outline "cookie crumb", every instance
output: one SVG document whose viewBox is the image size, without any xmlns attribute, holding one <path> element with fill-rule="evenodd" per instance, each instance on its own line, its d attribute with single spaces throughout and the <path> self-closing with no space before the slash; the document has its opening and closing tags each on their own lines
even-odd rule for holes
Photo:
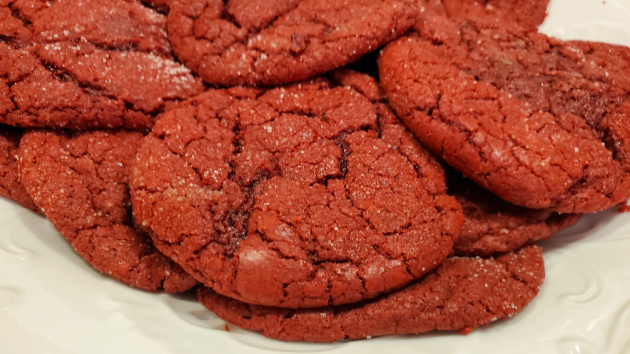
<svg viewBox="0 0 630 354">
<path fill-rule="evenodd" d="M 472 333 L 473 329 L 473 327 L 466 327 L 464 328 L 459 330 L 459 333 L 463 335 L 468 335 L 468 334 Z"/>
</svg>

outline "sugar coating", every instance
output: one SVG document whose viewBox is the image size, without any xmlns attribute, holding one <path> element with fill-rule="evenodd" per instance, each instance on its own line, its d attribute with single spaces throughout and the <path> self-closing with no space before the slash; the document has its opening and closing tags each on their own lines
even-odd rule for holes
<svg viewBox="0 0 630 354">
<path fill-rule="evenodd" d="M 107 0 L 56 1 L 22 0 L 0 6 L 0 16 L 7 16 L 8 22 L 0 27 L 0 123 L 23 127 L 44 127 L 78 129 L 111 128 L 146 129 L 151 127 L 155 118 L 173 104 L 203 91 L 203 86 L 200 80 L 193 77 L 189 70 L 172 60 L 171 48 L 166 33 L 166 16 L 135 2 Z"/>
<path fill-rule="evenodd" d="M 267 90 L 251 89 L 209 90 L 183 107 L 164 114 L 139 150 L 131 181 L 135 221 L 148 230 L 158 248 L 206 285 L 221 293 L 247 302 L 285 307 L 311 307 L 354 302 L 398 288 L 436 267 L 451 251 L 452 241 L 461 227 L 460 207 L 453 198 L 446 196 L 443 171 L 426 153 L 418 152 L 416 161 L 409 159 L 389 134 L 378 135 L 388 130 L 384 117 L 386 113 L 354 89 L 319 79 L 299 84 Z"/>
<path fill-rule="evenodd" d="M 570 213 L 592 212 L 604 209 L 627 199 L 630 193 L 628 154 L 630 132 L 625 122 L 630 114 L 630 78 L 627 73 L 630 66 L 630 49 L 606 44 L 583 42 L 563 42 L 510 23 L 455 21 L 433 16 L 426 21 L 419 35 L 401 38 L 383 50 L 379 63 L 380 78 L 392 107 L 420 140 L 449 164 L 485 188 L 512 203 L 532 208 L 550 208 L 555 211 Z"/>
<path fill-rule="evenodd" d="M 513 205 L 504 201 L 465 178 L 455 171 L 448 169 L 448 194 L 454 196 L 462 206 L 464 214 L 464 221 L 461 232 L 454 244 L 454 251 L 456 255 L 490 256 L 496 253 L 504 253 L 514 251 L 529 243 L 548 238 L 555 233 L 571 225 L 579 220 L 580 214 L 559 214 L 547 209 L 529 209 Z M 384 127 L 381 131 L 382 138 L 395 146 L 412 161 L 426 159 L 426 152 L 419 146 L 419 142 L 409 130 L 405 128 L 387 107 L 387 101 L 382 87 L 370 76 L 345 69 L 339 69 L 331 72 L 331 77 L 344 86 L 350 86 L 366 95 L 371 101 L 376 102 L 381 113 L 380 118 Z M 439 165 L 438 159 L 434 157 L 434 163 Z"/>
<path fill-rule="evenodd" d="M 208 288 L 200 287 L 197 293 L 200 302 L 219 317 L 244 328 L 259 331 L 265 336 L 283 340 L 321 342 L 332 342 L 345 339 L 352 340 L 392 334 L 416 334 L 439 330 L 459 330 L 484 326 L 501 319 L 509 318 L 520 312 L 537 294 L 544 278 L 544 268 L 541 249 L 537 246 L 528 246 L 516 252 L 489 259 L 462 257 L 447 258 L 434 272 L 398 291 L 366 302 L 342 306 L 294 310 L 245 304 L 221 295 Z"/>
<path fill-rule="evenodd" d="M 196 284 L 195 280 L 178 266 L 156 250 L 146 234 L 137 231 L 132 225 L 128 184 L 129 170 L 142 136 L 139 132 L 98 132 L 69 134 L 50 132 L 29 132 L 24 134 L 19 147 L 19 171 L 22 182 L 36 204 L 55 227 L 71 244 L 75 251 L 97 270 L 129 285 L 150 291 L 178 292 L 188 290 Z"/>
<path fill-rule="evenodd" d="M 349 63 L 404 33 L 414 22 L 419 13 L 416 1 L 402 0 L 321 1 L 309 0 L 257 1 L 235 0 L 225 3 L 219 0 L 197 0 L 191 1 L 173 0 L 168 15 L 168 29 L 175 53 L 180 60 L 209 83 L 228 86 L 239 85 L 273 85 L 305 79 Z"/>
<path fill-rule="evenodd" d="M 171 47 L 166 32 L 166 16 L 135 1 L 105 0 L 59 0 L 52 2 L 41 0 L 19 0 L 10 6 L 13 11 L 19 13 L 30 22 L 31 31 L 35 34 L 34 41 L 47 43 L 65 41 L 73 42 L 86 41 L 103 48 L 129 50 L 149 52 L 166 57 L 171 56 Z"/>
</svg>

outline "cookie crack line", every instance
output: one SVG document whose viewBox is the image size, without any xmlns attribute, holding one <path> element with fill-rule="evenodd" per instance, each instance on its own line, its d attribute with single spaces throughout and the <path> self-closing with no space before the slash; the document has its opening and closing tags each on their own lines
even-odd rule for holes
<svg viewBox="0 0 630 354">
<path fill-rule="evenodd" d="M 10 101 L 12 106 L 6 113 L 14 111 L 18 109 L 18 105 L 16 101 L 15 102 L 15 97 L 12 91 L 11 90 L 11 86 L 15 85 L 13 84 L 15 83 L 9 83 L 11 84 L 7 85 L 9 88 L 9 94 L 6 96 L 4 97 L 8 97 Z"/>
<path fill-rule="evenodd" d="M 329 180 L 342 180 L 346 177 L 348 165 L 347 157 L 349 156 L 349 146 L 344 140 L 347 136 L 360 131 L 368 131 L 373 128 L 368 125 L 363 125 L 355 129 L 347 129 L 340 132 L 335 136 L 330 138 L 342 150 L 342 155 L 339 162 L 340 166 L 341 175 L 337 176 L 333 175 L 324 176 L 323 180 L 316 180 L 311 184 L 320 184 L 327 186 Z M 245 190 L 253 190 L 256 184 L 263 180 L 267 180 L 273 176 L 283 177 L 281 172 L 278 168 L 271 171 L 264 169 L 259 170 L 254 176 L 262 176 L 262 178 L 253 178 L 249 185 L 245 185 L 233 177 L 235 173 L 234 164 L 234 159 L 228 161 L 230 170 L 228 179 L 235 183 Z M 268 121 L 252 125 L 250 126 L 263 126 L 276 121 L 281 118 L 283 114 L 292 114 L 301 116 L 311 119 L 319 119 L 326 122 L 325 113 L 317 115 L 310 112 L 306 112 L 299 110 L 279 110 L 276 117 Z M 243 129 L 237 116 L 236 123 L 232 129 L 234 136 L 233 144 L 236 148 L 234 154 L 237 155 L 242 152 L 243 144 L 243 137 L 242 135 Z M 203 141 L 206 136 L 201 136 L 192 139 L 186 142 L 183 149 L 184 153 L 169 149 L 172 154 L 182 158 L 186 156 L 185 152 L 190 145 L 196 142 Z M 203 177 L 199 169 L 186 161 L 187 166 L 194 170 L 199 178 L 200 185 L 203 186 Z M 329 110 L 339 109 L 345 103 L 338 103 L 335 105 L 331 106 Z M 272 153 L 276 162 L 279 154 L 287 153 L 284 151 L 277 151 Z M 165 141 L 167 134 L 157 136 L 160 140 Z M 290 152 L 295 152 L 301 146 L 297 144 Z M 314 140 L 326 137 L 315 134 Z M 217 112 L 217 116 L 220 116 L 224 110 Z M 309 163 L 315 165 L 319 163 Z M 204 127 L 204 131 L 208 128 Z"/>
<path fill-rule="evenodd" d="M 250 39 L 237 41 L 232 45 L 243 45 L 247 51 L 256 54 L 249 63 L 251 74 L 255 76 L 260 75 L 265 76 L 265 74 L 268 69 L 263 70 L 258 68 L 258 64 L 267 61 L 268 51 L 264 51 L 256 48 L 252 48 L 247 45 Z M 349 38 L 354 39 L 363 38 L 370 39 L 369 37 L 362 35 L 353 35 L 346 38 L 342 38 L 320 42 L 319 45 L 334 47 L 336 43 L 343 43 Z M 186 64 L 200 67 L 204 65 L 203 62 L 212 62 L 211 58 L 219 57 L 223 57 L 225 53 L 204 53 L 200 61 L 201 64 L 190 64 L 188 60 Z M 306 47 L 300 50 L 299 53 L 292 53 L 294 57 L 299 57 L 300 62 L 304 61 L 302 56 L 308 47 L 311 41 L 307 41 Z M 267 86 L 272 86 L 266 82 L 276 82 L 272 80 L 263 78 L 260 85 Z M 357 53 L 353 53 L 347 61 L 352 62 L 360 57 Z M 328 70 L 334 70 L 339 65 L 327 65 Z M 212 83 L 214 84 L 227 87 L 231 86 L 224 83 Z M 377 46 L 370 44 L 367 51 L 370 51 Z M 241 74 L 237 74 L 240 78 L 246 72 Z M 302 79 L 308 79 L 307 75 L 302 77 Z M 250 82 L 253 79 L 249 79 L 244 82 Z M 297 80 L 290 80 L 287 82 L 294 82 Z M 294 32 L 294 36 L 298 36 L 298 34 Z M 343 46 L 337 45 L 338 49 Z M 197 68 L 196 72 L 201 71 Z M 203 39 L 208 42 L 210 40 Z M 257 78 L 255 81 L 259 81 Z"/>
<path fill-rule="evenodd" d="M 17 47 L 16 43 L 15 42 L 17 41 L 14 37 L 0 34 L 0 42 L 11 44 L 13 47 Z"/>
<path fill-rule="evenodd" d="M 262 27 L 251 31 L 247 30 L 247 35 L 243 38 L 236 41 L 232 42 L 232 45 L 236 45 L 240 44 L 247 47 L 248 42 L 260 35 L 260 32 L 273 28 L 277 21 L 282 17 L 288 13 L 293 12 L 298 6 L 299 8 L 300 1 L 296 1 L 293 5 L 284 12 L 276 15 L 268 21 L 269 22 Z M 224 5 L 223 11 L 219 18 L 228 22 L 233 25 L 238 29 L 245 30 L 227 10 Z M 192 37 L 198 40 L 202 40 L 209 41 L 204 35 L 198 36 L 193 34 Z M 204 5 L 204 11 L 200 12 L 203 14 L 208 6 L 207 1 Z M 195 21 L 199 17 L 191 16 Z"/>
<path fill-rule="evenodd" d="M 96 38 L 81 36 L 74 38 L 44 38 L 40 35 L 34 34 L 29 40 L 33 42 L 32 45 L 40 45 L 60 43 L 68 43 L 81 44 L 88 43 L 92 45 L 97 49 L 110 52 L 139 52 L 159 54 L 162 58 L 173 58 L 172 50 L 165 50 L 165 48 L 150 48 L 142 49 L 138 42 L 147 38 L 141 37 L 130 39 L 123 39 L 124 45 L 114 43 L 108 44 L 101 42 Z M 12 17 L 22 22 L 26 28 L 30 30 L 33 24 L 26 16 L 22 15 L 21 11 L 15 7 L 13 3 L 7 6 L 11 11 Z M 18 39 L 7 36 L 0 35 L 0 41 L 11 43 L 17 47 L 23 47 L 27 45 L 20 43 Z M 133 0 L 133 2 L 140 5 L 147 10 L 154 11 L 158 15 L 157 9 L 147 6 L 143 1 Z M 38 9 L 36 16 L 41 13 L 45 13 L 53 1 L 48 1 L 48 6 L 43 9 Z"/>
<path fill-rule="evenodd" d="M 214 7 L 205 1 L 195 9 L 185 9 L 181 3 L 175 2 L 169 14 L 169 28 L 176 52 L 181 60 L 211 83 L 230 87 L 233 83 L 265 86 L 298 81 L 330 70 L 355 60 L 367 52 L 392 39 L 412 25 L 416 7 L 412 1 L 356 1 L 324 5 L 317 2 L 284 2 L 275 6 L 273 12 L 265 11 L 254 21 L 246 15 L 242 19 L 240 14 L 246 11 L 256 11 L 254 6 L 240 6 L 241 2 L 230 2 L 226 4 L 213 3 Z M 369 12 L 377 18 L 376 23 L 362 14 Z M 296 67 L 292 74 L 288 72 L 291 67 Z M 217 70 L 224 71 L 220 76 Z"/>
<path fill-rule="evenodd" d="M 20 21 L 24 24 L 25 27 L 29 28 L 31 24 L 31 22 L 27 17 L 23 15 L 19 9 L 15 8 L 14 4 L 10 3 L 9 5 L 8 3 L 8 8 L 10 9 L 12 17 Z"/>
<path fill-rule="evenodd" d="M 541 113 L 547 113 L 555 118 L 557 114 L 573 114 L 581 118 L 590 128 L 597 137 L 601 129 L 600 122 L 604 120 L 605 116 L 615 111 L 626 102 L 630 99 L 630 92 L 625 91 L 619 98 L 607 100 L 614 106 L 606 111 L 602 117 L 595 122 L 592 122 L 584 117 L 571 112 L 555 112 L 551 106 L 539 111 Z M 553 42 L 546 38 L 546 43 L 548 46 L 542 53 L 549 55 L 559 55 L 568 61 L 572 60 L 561 50 L 562 46 Z M 471 76 L 471 71 L 461 65 L 457 62 L 450 62 L 460 71 Z M 470 53 L 476 46 L 470 41 L 465 41 L 462 33 L 459 41 L 466 43 Z M 491 81 L 484 80 L 484 82 L 491 85 L 499 92 L 505 92 L 504 88 Z M 611 79 L 604 77 L 600 77 L 596 83 L 602 82 L 607 85 L 611 85 Z M 584 53 L 585 57 L 595 52 L 594 48 L 588 47 Z M 573 134 L 570 130 L 562 124 L 555 124 L 568 133 Z M 604 142 L 607 149 L 613 153 L 616 151 L 606 142 Z M 480 36 L 482 34 L 477 27 L 473 25 L 476 35 Z M 533 47 L 531 41 L 524 41 L 528 49 Z M 571 86 L 570 90 L 573 92 L 581 89 L 576 87 Z M 542 77 L 547 77 L 547 74 L 541 73 Z M 493 62 L 489 62 L 490 65 L 497 65 Z M 523 101 L 528 107 L 529 102 Z M 532 110 L 530 116 L 536 113 Z M 553 120 L 558 123 L 558 119 Z M 507 93 L 511 96 L 513 93 Z M 476 81 L 479 79 L 475 76 Z M 539 128 L 543 129 L 544 127 Z"/>
<path fill-rule="evenodd" d="M 300 4 L 300 1 L 296 1 L 296 2 L 291 4 L 291 7 L 287 8 L 285 12 L 278 13 L 267 21 L 269 22 L 259 29 L 251 33 L 250 37 L 253 38 L 260 34 L 260 32 L 269 29 L 273 27 L 280 18 L 298 8 Z M 232 16 L 230 16 L 230 22 L 232 22 L 236 27 L 240 29 L 241 27 L 235 20 Z M 225 10 L 224 13 L 228 13 Z M 235 21 L 233 22 L 231 20 Z"/>
<path fill-rule="evenodd" d="M 571 167 L 562 164 L 558 159 L 551 161 L 546 161 L 544 151 L 537 149 L 530 149 L 526 141 L 519 142 L 511 137 L 510 141 L 512 144 L 504 152 L 510 152 L 511 160 L 522 162 L 524 160 L 517 158 L 514 154 L 514 149 L 519 149 L 519 151 L 527 151 L 537 161 L 542 161 L 542 166 L 547 166 L 546 169 L 557 174 L 561 173 L 566 181 L 562 186 L 557 186 L 557 188 L 553 188 L 553 193 L 549 193 L 552 189 L 549 182 L 549 178 L 541 178 L 546 174 L 540 174 L 537 172 L 545 172 L 542 170 L 539 171 L 533 168 L 530 163 L 529 168 L 533 173 L 532 177 L 534 177 L 543 183 L 540 187 L 544 186 L 544 188 L 548 191 L 549 199 L 554 205 L 559 205 L 559 208 L 567 208 L 562 203 L 568 203 L 563 201 L 564 196 L 573 189 L 581 182 L 576 168 L 571 171 Z M 604 132 L 605 128 L 599 123 L 605 118 L 602 118 L 595 120 L 589 120 L 584 117 L 584 115 L 577 113 L 571 113 L 569 109 L 565 115 L 575 117 L 575 119 L 580 119 L 583 123 L 585 127 L 577 127 L 582 130 L 571 133 L 571 131 L 567 125 L 561 121 L 562 118 L 557 116 L 563 114 L 547 104 L 547 107 L 542 109 L 539 111 L 534 111 L 528 108 L 530 117 L 536 114 L 544 114 L 553 119 L 545 124 L 548 126 L 553 124 L 558 126 L 558 130 L 567 133 L 567 140 L 570 135 L 574 140 L 583 141 L 588 152 L 589 155 L 599 153 L 603 153 L 603 151 L 608 151 L 614 154 L 616 149 L 611 149 L 611 144 L 615 139 L 609 139 L 606 150 L 599 151 L 597 148 L 597 135 L 601 140 L 601 136 Z M 481 153 L 480 158 L 485 162 L 483 153 L 485 151 L 479 147 L 471 137 L 476 132 L 480 131 L 479 128 L 483 128 L 483 126 L 478 126 L 477 130 L 463 129 L 459 126 L 458 129 L 466 134 L 465 139 L 468 145 Z M 495 83 L 493 80 L 484 81 L 489 87 L 494 88 L 497 92 L 502 93 L 501 97 L 507 94 L 508 98 L 512 96 L 507 91 L 505 87 L 504 87 Z M 559 151 L 568 156 L 570 153 L 568 149 L 561 149 L 562 141 L 557 141 L 553 140 L 548 143 L 549 148 Z M 448 63 L 456 69 L 456 72 L 461 72 L 466 75 L 472 75 L 475 70 L 466 70 L 459 61 L 452 63 Z M 435 106 L 421 107 L 414 107 L 415 111 L 431 116 L 435 115 L 434 112 Z M 493 131 L 484 128 L 483 132 L 489 136 L 494 136 Z M 609 194 L 614 193 L 614 191 L 604 191 L 600 199 L 606 199 L 606 195 Z M 592 166 L 585 161 L 584 162 L 585 166 L 594 168 L 596 171 L 604 167 Z M 587 187 L 595 183 L 594 180 L 590 179 L 584 185 Z M 566 94 L 569 95 L 576 90 L 580 90 L 580 87 L 574 87 Z M 441 121 L 448 126 L 453 126 L 449 124 L 448 119 L 440 118 Z M 535 128 L 540 136 L 540 131 L 544 130 L 545 126 Z M 409 48 L 408 52 L 409 57 L 414 57 L 415 54 Z M 502 110 L 501 98 L 499 98 L 497 103 L 499 104 L 498 109 Z M 414 76 L 413 82 L 418 83 L 419 78 Z M 502 116 L 503 121 L 505 121 L 507 116 L 503 112 Z M 531 106 L 525 101 L 523 101 L 526 107 Z M 444 146 L 447 142 L 443 141 L 440 146 Z M 409 45 L 401 47 L 404 51 Z M 441 150 L 443 155 L 444 148 L 442 147 L 437 150 Z M 439 91 L 443 91 L 445 89 L 440 86 Z M 616 107 L 610 107 L 608 108 L 614 111 Z M 595 190 L 588 193 L 595 194 Z M 619 98 L 615 98 L 615 102 L 619 100 Z M 621 99 L 626 96 L 625 92 Z M 610 162 L 611 166 L 616 163 Z M 417 75 L 422 77 L 422 73 Z M 496 173 L 496 168 L 492 170 Z M 489 173 L 493 171 L 485 171 Z M 581 175 L 585 175 L 583 171 Z M 608 116 L 604 114 L 604 117 Z M 488 166 L 483 167 L 487 168 Z"/>
<path fill-rule="evenodd" d="M 103 97 L 115 101 L 120 100 L 114 94 L 109 93 L 107 89 L 88 81 L 81 81 L 67 70 L 43 59 L 38 56 L 37 57 L 43 67 L 52 74 L 53 77 L 56 81 L 73 83 L 77 87 L 82 90 L 83 93 L 91 97 Z M 159 113 L 163 112 L 165 106 L 164 101 L 174 101 L 178 100 L 174 98 L 172 99 L 162 99 L 162 102 L 153 111 L 147 111 L 140 109 L 136 109 L 133 103 L 126 100 L 121 99 L 125 106 L 125 109 L 146 114 L 152 116 L 158 115 Z M 58 110 L 63 110 L 63 107 L 53 107 Z"/>
<path fill-rule="evenodd" d="M 531 284 L 524 279 L 520 277 L 516 274 L 514 272 L 510 271 L 507 263 L 503 262 L 500 261 L 500 263 L 503 267 L 508 275 L 514 280 L 524 285 L 528 290 L 532 292 L 536 292 L 538 290 L 536 289 L 532 288 Z"/>
<path fill-rule="evenodd" d="M 481 130 L 478 125 L 476 130 L 468 130 L 460 126 L 460 124 L 452 124 L 457 122 L 452 122 L 447 120 L 441 119 L 441 121 L 451 127 L 455 127 L 461 132 L 466 134 L 466 139 L 469 144 L 475 146 L 480 153 L 480 158 L 487 162 L 487 158 L 481 154 L 482 150 L 480 145 L 474 141 L 473 135 Z M 538 155 L 543 161 L 544 153 L 532 150 L 527 146 L 522 144 L 515 140 L 512 136 L 507 136 L 512 145 L 510 151 L 513 160 L 518 160 L 514 153 L 513 149 L 520 148 L 534 154 Z M 439 92 L 435 108 L 431 108 L 427 114 L 432 118 L 434 113 L 437 109 L 439 118 L 443 116 L 439 113 L 440 101 L 443 93 Z M 493 131 L 486 129 L 481 129 L 483 132 L 488 134 L 497 140 L 501 140 L 502 136 L 494 136 Z M 494 87 L 499 92 L 503 92 L 503 90 L 491 82 L 483 81 Z M 531 111 L 525 119 L 526 120 L 530 118 L 537 113 L 544 113 L 541 111 L 539 112 Z M 565 174 L 569 175 L 561 165 L 553 164 L 562 170 Z M 537 131 L 544 129 L 546 125 L 551 124 L 547 121 L 543 126 L 539 127 Z M 557 126 L 569 133 L 572 133 L 558 123 Z M 505 122 L 508 116 L 502 113 L 502 121 Z M 535 176 L 544 182 L 544 179 L 534 173 L 533 169 L 531 169 Z M 544 112 L 554 116 L 549 110 Z M 499 108 L 501 108 L 501 102 L 499 99 L 498 102 Z M 418 108 L 417 111 L 423 112 L 423 110 Z M 495 171 L 489 171 L 487 173 L 497 172 Z M 490 98 L 485 98 L 488 100 L 494 100 Z M 545 182 L 545 186 L 549 189 L 549 188 Z M 478 81 L 476 77 L 474 81 Z M 463 70 L 456 66 L 461 71 Z"/>
</svg>

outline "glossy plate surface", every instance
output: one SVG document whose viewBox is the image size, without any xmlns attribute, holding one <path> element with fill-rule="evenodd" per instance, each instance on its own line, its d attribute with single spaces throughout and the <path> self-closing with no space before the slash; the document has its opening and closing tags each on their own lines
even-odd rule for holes
<svg viewBox="0 0 630 354">
<path fill-rule="evenodd" d="M 232 326 L 226 332 L 226 324 L 197 303 L 192 295 L 156 295 L 130 288 L 98 274 L 81 260 L 45 219 L 0 198 L 0 354 L 24 353 L 95 354 L 102 353 L 141 354 L 246 352 L 250 353 L 291 352 L 364 353 L 504 353 L 573 354 L 630 353 L 630 215 L 611 210 L 584 217 L 579 223 L 544 243 L 547 277 L 539 295 L 521 314 L 507 321 L 502 321 L 464 336 L 454 333 L 387 337 L 326 345 L 278 342 Z M 548 18 L 540 29 L 545 33 L 565 39 L 585 39 L 602 41 L 630 46 L 630 0 L 551 0 Z"/>
</svg>

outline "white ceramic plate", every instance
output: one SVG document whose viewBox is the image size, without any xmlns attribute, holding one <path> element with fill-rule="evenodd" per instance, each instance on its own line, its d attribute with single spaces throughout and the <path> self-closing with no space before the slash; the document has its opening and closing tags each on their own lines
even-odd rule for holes
<svg viewBox="0 0 630 354">
<path fill-rule="evenodd" d="M 611 210 L 585 217 L 576 225 L 544 243 L 547 277 L 538 297 L 518 316 L 475 331 L 466 336 L 453 333 L 412 336 L 394 336 L 325 345 L 278 342 L 232 326 L 226 332 L 226 324 L 197 303 L 192 296 L 152 294 L 130 288 L 98 274 L 85 263 L 44 219 L 8 201 L 0 200 L 0 354 L 24 353 L 95 354 L 102 353 L 139 354 L 248 352 L 265 354 L 271 351 L 347 353 L 499 353 L 584 354 L 616 353 L 630 354 L 630 215 Z M 552 0 L 547 19 L 541 28 L 545 33 L 565 39 L 587 39 L 630 45 L 630 0 Z"/>
</svg>

